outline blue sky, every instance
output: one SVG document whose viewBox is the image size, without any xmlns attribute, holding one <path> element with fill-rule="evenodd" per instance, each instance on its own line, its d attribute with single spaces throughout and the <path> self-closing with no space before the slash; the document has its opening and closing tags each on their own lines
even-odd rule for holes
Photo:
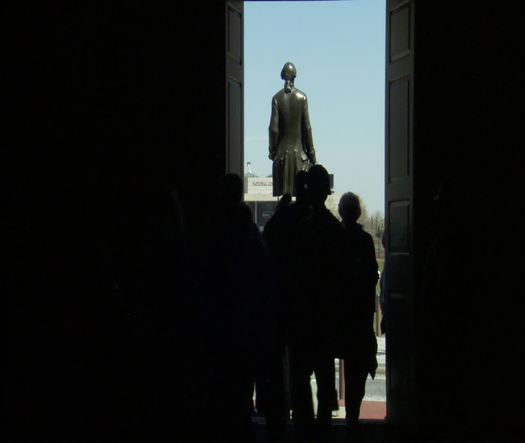
<svg viewBox="0 0 525 443">
<path fill-rule="evenodd" d="M 294 85 L 308 96 L 311 125 L 318 161 L 334 174 L 334 191 L 340 194 L 350 190 L 360 195 L 369 212 L 384 211 L 384 158 L 385 0 L 345 0 L 320 2 L 296 1 L 245 1 L 245 162 L 251 161 L 252 172 L 262 177 L 271 174 L 271 162 L 268 158 L 268 129 L 272 96 L 284 86 L 279 74 L 286 61 L 294 63 L 298 72 Z"/>
</svg>

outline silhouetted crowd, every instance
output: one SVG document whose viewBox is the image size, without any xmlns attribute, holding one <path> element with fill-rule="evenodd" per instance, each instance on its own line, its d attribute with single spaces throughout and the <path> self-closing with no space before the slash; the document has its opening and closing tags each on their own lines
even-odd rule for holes
<svg viewBox="0 0 525 443">
<path fill-rule="evenodd" d="M 330 193 L 329 175 L 322 165 L 314 165 L 307 171 L 299 172 L 296 179 L 296 200 L 292 203 L 289 195 L 283 196 L 272 218 L 266 223 L 263 234 L 273 265 L 279 293 L 279 314 L 282 319 L 278 345 L 287 358 L 290 391 L 289 404 L 294 425 L 294 436 L 298 442 L 329 441 L 333 438 L 331 425 L 332 411 L 338 409 L 338 398 L 335 381 L 335 357 L 344 360 L 346 426 L 354 441 L 360 438 L 359 414 L 368 373 L 375 377 L 377 344 L 373 327 L 373 319 L 375 308 L 375 290 L 378 277 L 378 269 L 372 237 L 357 222 L 361 214 L 359 197 L 352 193 L 344 193 L 338 205 L 342 223 L 326 208 L 325 201 Z M 310 379 L 314 373 L 317 385 L 317 411 L 314 411 Z M 275 408 L 282 410 L 278 403 Z M 276 386 L 283 384 L 279 380 Z"/>
<path fill-rule="evenodd" d="M 183 202 L 172 189 L 126 190 L 119 201 L 108 203 L 107 220 L 81 219 L 86 231 L 76 232 L 69 243 L 49 245 L 34 232 L 35 255 L 29 258 L 41 269 L 39 277 L 29 281 L 22 274 L 12 280 L 18 285 L 32 285 L 26 293 L 54 296 L 10 299 L 10 339 L 18 345 L 11 348 L 6 396 L 9 402 L 6 433 L 13 436 L 9 441 L 87 441 L 138 442 L 177 441 L 185 434 L 184 441 L 255 441 L 254 415 L 265 417 L 267 442 L 288 441 L 288 421 L 292 417 L 294 442 L 330 441 L 332 412 L 338 408 L 334 358 L 344 359 L 346 420 L 352 437 L 359 438 L 359 411 L 368 374 L 374 375 L 377 365 L 373 320 L 378 273 L 371 236 L 356 222 L 360 214 L 359 197 L 347 192 L 338 204 L 342 223 L 324 206 L 330 191 L 328 172 L 319 164 L 297 175 L 295 197 L 283 195 L 261 234 L 248 207 L 243 201 L 243 178 L 231 173 L 220 178 L 206 207 L 209 215 L 196 230 L 185 218 Z M 312 397 L 311 378 L 314 373 L 317 384 L 317 412 Z M 70 260 L 79 246 L 87 253 L 82 262 Z M 42 243 L 40 256 L 37 241 Z"/>
<path fill-rule="evenodd" d="M 349 434 L 356 442 L 360 437 L 359 414 L 367 376 L 375 376 L 377 346 L 373 325 L 378 267 L 372 238 L 357 222 L 361 214 L 358 195 L 345 193 L 338 204 L 342 223 L 325 207 L 325 200 L 330 193 L 329 176 L 324 166 L 316 165 L 297 174 L 295 200 L 288 193 L 282 197 L 262 233 L 254 222 L 250 209 L 242 200 L 243 184 L 241 177 L 230 173 L 221 178 L 213 206 L 214 228 L 205 242 L 205 251 L 198 254 L 189 272 L 189 289 L 198 299 L 198 347 L 203 351 L 194 357 L 202 366 L 196 371 L 201 377 L 199 413 L 213 434 L 227 440 L 234 437 L 246 442 L 255 441 L 253 415 L 265 417 L 268 442 L 287 441 L 287 424 L 291 416 L 294 426 L 293 439 L 297 442 L 332 441 L 332 412 L 338 409 L 334 358 L 344 360 L 346 422 Z M 315 412 L 311 384 L 313 374 L 317 384 L 317 408 Z"/>
</svg>

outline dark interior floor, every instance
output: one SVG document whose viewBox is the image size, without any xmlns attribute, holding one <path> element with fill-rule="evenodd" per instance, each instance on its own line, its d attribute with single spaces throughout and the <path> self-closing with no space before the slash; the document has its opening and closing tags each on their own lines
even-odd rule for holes
<svg viewBox="0 0 525 443">
<path fill-rule="evenodd" d="M 385 443 L 391 441 L 387 439 L 387 425 L 385 420 L 362 420 L 362 443 Z M 344 420 L 338 419 L 334 419 L 332 427 L 333 429 L 333 439 L 331 443 L 344 443 L 357 442 L 348 435 Z M 256 443 L 275 443 L 267 434 L 266 427 L 263 420 L 259 420 L 255 425 L 256 431 Z M 298 443 L 294 438 L 293 424 L 289 422 L 284 438 L 276 443 Z"/>
<path fill-rule="evenodd" d="M 504 429 L 492 426 L 488 423 L 483 427 L 475 429 L 449 429 L 451 427 L 427 430 L 418 434 L 391 427 L 386 420 L 361 420 L 362 426 L 362 435 L 360 440 L 350 437 L 347 432 L 344 421 L 336 418 L 333 422 L 333 438 L 329 443 L 523 443 L 525 439 L 522 429 L 517 426 L 514 431 L 511 427 Z M 268 437 L 264 423 L 262 420 L 256 424 L 256 443 L 302 443 L 294 440 L 293 423 L 289 423 L 284 439 L 276 441 Z M 326 443 L 322 439 L 318 443 Z"/>
</svg>

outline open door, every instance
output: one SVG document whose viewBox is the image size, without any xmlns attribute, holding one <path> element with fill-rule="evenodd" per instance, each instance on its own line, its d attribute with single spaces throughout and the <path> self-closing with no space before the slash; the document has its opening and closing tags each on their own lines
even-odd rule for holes
<svg viewBox="0 0 525 443">
<path fill-rule="evenodd" d="M 226 171 L 239 174 L 242 178 L 244 175 L 243 169 L 244 157 L 244 125 L 243 120 L 244 110 L 243 65 L 244 61 L 243 32 L 243 0 L 232 0 L 226 2 L 226 107 Z"/>
<path fill-rule="evenodd" d="M 389 288 L 388 301 L 389 328 L 386 334 L 387 372 L 387 418 L 392 424 L 402 426 L 412 426 L 415 419 L 415 340 L 413 330 L 415 317 L 413 233 L 413 124 L 413 97 L 414 0 L 387 0 L 386 29 L 386 157 L 385 161 L 386 193 L 386 224 L 385 228 L 387 233 L 386 256 L 389 271 L 386 276 Z"/>
</svg>

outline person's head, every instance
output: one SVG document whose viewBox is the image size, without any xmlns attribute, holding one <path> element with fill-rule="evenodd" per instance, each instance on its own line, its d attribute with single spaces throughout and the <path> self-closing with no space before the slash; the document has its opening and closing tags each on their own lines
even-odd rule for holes
<svg viewBox="0 0 525 443">
<path fill-rule="evenodd" d="M 292 198 L 291 194 L 287 193 L 286 193 L 281 196 L 276 205 L 274 209 L 274 213 L 278 212 L 286 208 L 291 204 Z"/>
<path fill-rule="evenodd" d="M 221 196 L 224 201 L 231 204 L 240 203 L 242 200 L 244 188 L 243 185 L 243 181 L 239 175 L 232 173 L 226 173 L 222 179 L 221 186 Z"/>
<path fill-rule="evenodd" d="M 299 200 L 303 200 L 306 196 L 306 183 L 307 171 L 303 170 L 301 170 L 297 172 L 295 179 L 295 195 L 298 201 Z"/>
<path fill-rule="evenodd" d="M 347 192 L 341 196 L 338 206 L 338 211 L 345 224 L 349 224 L 357 222 L 357 221 L 361 215 L 361 208 L 359 196 L 351 192 Z"/>
<path fill-rule="evenodd" d="M 321 206 L 326 200 L 327 196 L 331 194 L 329 174 L 325 168 L 320 164 L 316 164 L 309 169 L 306 176 L 306 191 L 308 200 L 312 206 Z"/>
<path fill-rule="evenodd" d="M 283 67 L 281 73 L 281 78 L 286 81 L 285 82 L 285 92 L 289 93 L 293 87 L 294 83 L 294 80 L 297 74 L 297 72 L 295 67 L 292 62 L 287 62 Z"/>
</svg>

